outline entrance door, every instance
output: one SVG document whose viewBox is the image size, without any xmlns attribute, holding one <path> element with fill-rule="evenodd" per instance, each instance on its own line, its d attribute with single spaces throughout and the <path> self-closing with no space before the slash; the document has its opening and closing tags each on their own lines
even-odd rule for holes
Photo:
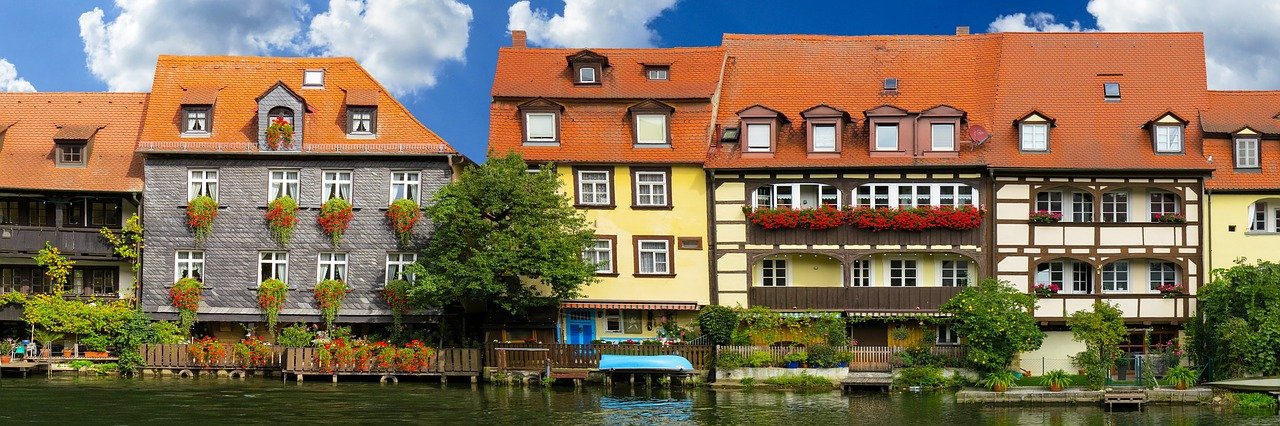
<svg viewBox="0 0 1280 426">
<path fill-rule="evenodd" d="M 573 310 L 567 312 L 566 321 L 567 342 L 570 344 L 590 344 L 595 338 L 595 313 L 591 310 Z"/>
</svg>

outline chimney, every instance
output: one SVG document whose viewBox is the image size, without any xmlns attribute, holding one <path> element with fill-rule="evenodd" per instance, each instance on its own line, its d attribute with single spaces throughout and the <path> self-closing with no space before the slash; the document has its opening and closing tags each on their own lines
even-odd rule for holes
<svg viewBox="0 0 1280 426">
<path fill-rule="evenodd" d="M 970 31 L 969 30 L 969 26 L 957 26 L 955 31 L 955 35 L 959 36 L 964 35 L 969 35 Z"/>
<path fill-rule="evenodd" d="M 512 48 L 522 49 L 526 48 L 526 31 L 522 30 L 511 30 L 512 42 Z"/>
</svg>

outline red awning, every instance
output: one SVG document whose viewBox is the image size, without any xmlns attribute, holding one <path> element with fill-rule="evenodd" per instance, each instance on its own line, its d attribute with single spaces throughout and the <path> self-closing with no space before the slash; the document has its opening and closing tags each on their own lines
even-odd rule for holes
<svg viewBox="0 0 1280 426">
<path fill-rule="evenodd" d="M 561 307 L 565 309 L 612 309 L 635 310 L 698 310 L 698 304 L 695 302 L 627 302 L 605 301 L 566 301 L 561 303 Z"/>
</svg>

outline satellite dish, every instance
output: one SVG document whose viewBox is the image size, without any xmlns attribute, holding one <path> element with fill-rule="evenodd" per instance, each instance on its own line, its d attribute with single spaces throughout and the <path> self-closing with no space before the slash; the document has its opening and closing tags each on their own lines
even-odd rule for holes
<svg viewBox="0 0 1280 426">
<path fill-rule="evenodd" d="M 979 145 L 985 142 L 989 139 L 991 135 L 983 126 L 979 125 L 971 125 L 968 132 L 971 140 L 975 142 Z"/>
</svg>

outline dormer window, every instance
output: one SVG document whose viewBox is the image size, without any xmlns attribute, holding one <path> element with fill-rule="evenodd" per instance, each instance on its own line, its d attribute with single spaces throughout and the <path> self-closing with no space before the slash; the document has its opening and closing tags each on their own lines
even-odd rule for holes
<svg viewBox="0 0 1280 426">
<path fill-rule="evenodd" d="M 1014 125 L 1019 128 L 1020 144 L 1020 150 L 1026 152 L 1045 152 L 1049 150 L 1049 138 L 1050 128 L 1054 126 L 1054 120 L 1037 111 L 1033 111 L 1014 121 Z"/>
<path fill-rule="evenodd" d="M 1121 99 L 1120 84 L 1117 82 L 1105 82 L 1104 85 L 1104 100 L 1109 101 L 1118 101 Z"/>
<path fill-rule="evenodd" d="M 348 125 L 349 133 L 355 135 L 367 135 L 376 133 L 376 108 L 372 107 L 348 107 Z"/>
<path fill-rule="evenodd" d="M 812 124 L 813 139 L 812 137 L 813 145 L 812 150 L 815 152 L 835 152 L 837 144 L 836 131 L 836 124 Z"/>
<path fill-rule="evenodd" d="M 597 83 L 597 76 L 596 69 L 591 67 L 584 67 L 578 69 L 578 83 Z"/>
<path fill-rule="evenodd" d="M 1256 168 L 1260 167 L 1259 139 L 1256 135 L 1237 135 L 1234 139 L 1235 167 L 1240 168 Z"/>
<path fill-rule="evenodd" d="M 574 83 L 580 85 L 584 84 L 589 85 L 600 84 L 604 68 L 609 67 L 608 58 L 604 56 L 588 50 L 583 50 L 566 57 L 571 71 Z"/>
<path fill-rule="evenodd" d="M 208 106 L 185 106 L 182 111 L 183 121 L 183 126 L 182 131 L 184 135 L 206 135 L 210 133 L 211 113 L 211 108 Z"/>
<path fill-rule="evenodd" d="M 82 166 L 85 164 L 84 159 L 84 153 L 85 145 L 83 140 L 78 143 L 67 143 L 65 142 L 57 144 L 58 158 L 57 164 L 60 166 Z"/>
<path fill-rule="evenodd" d="M 669 66 L 661 66 L 653 65 L 651 66 L 645 66 L 646 76 L 648 80 L 669 80 Z"/>
<path fill-rule="evenodd" d="M 1177 153 L 1183 151 L 1183 127 L 1180 125 L 1158 125 L 1154 127 L 1155 129 L 1155 136 L 1156 152 L 1165 153 Z"/>
<path fill-rule="evenodd" d="M 824 153 L 840 153 L 843 124 L 847 118 L 847 113 L 843 111 L 824 104 L 821 104 L 801 112 L 807 127 L 808 137 L 808 151 L 813 154 Z"/>
<path fill-rule="evenodd" d="M 899 150 L 899 143 L 898 123 L 877 123 L 875 126 L 875 150 L 880 151 L 895 151 Z"/>
<path fill-rule="evenodd" d="M 541 98 L 518 105 L 523 126 L 524 140 L 524 145 L 555 145 L 559 143 L 560 128 L 559 123 L 560 114 L 563 110 L 561 106 Z"/>
<path fill-rule="evenodd" d="M 59 127 L 53 138 L 56 150 L 56 165 L 60 167 L 80 167 L 86 165 L 88 146 L 90 140 L 100 128 L 100 126 L 90 125 L 68 125 Z"/>
<path fill-rule="evenodd" d="M 741 121 L 741 136 L 746 139 L 742 142 L 743 152 L 750 153 L 768 153 L 776 151 L 776 137 L 779 125 L 787 120 L 780 112 L 761 105 L 754 105 L 737 112 L 738 117 Z"/>
<path fill-rule="evenodd" d="M 955 125 L 950 123 L 935 123 L 931 125 L 931 151 L 955 151 Z"/>
<path fill-rule="evenodd" d="M 303 88 L 324 88 L 324 81 L 325 73 L 323 69 L 318 69 L 316 70 L 304 70 Z"/>
<path fill-rule="evenodd" d="M 772 125 L 769 123 L 746 124 L 747 151 L 752 152 L 767 152 L 772 150 L 773 141 L 772 140 Z"/>
<path fill-rule="evenodd" d="M 632 106 L 628 110 L 633 118 L 633 140 L 636 145 L 661 146 L 670 146 L 670 133 L 669 122 L 674 110 L 671 106 L 652 100 L 648 100 Z"/>
<path fill-rule="evenodd" d="M 294 111 L 287 107 L 275 107 L 270 110 L 268 115 L 270 122 L 274 122 L 278 120 L 281 120 L 292 125 L 294 122 Z"/>
<path fill-rule="evenodd" d="M 868 119 L 867 124 L 869 143 L 869 150 L 874 155 L 882 156 L 886 155 L 893 156 L 905 154 L 914 151 L 912 141 L 907 139 L 905 147 L 900 138 L 900 124 L 914 122 L 908 111 L 891 105 L 882 105 L 873 109 L 864 111 L 864 116 Z"/>
</svg>

